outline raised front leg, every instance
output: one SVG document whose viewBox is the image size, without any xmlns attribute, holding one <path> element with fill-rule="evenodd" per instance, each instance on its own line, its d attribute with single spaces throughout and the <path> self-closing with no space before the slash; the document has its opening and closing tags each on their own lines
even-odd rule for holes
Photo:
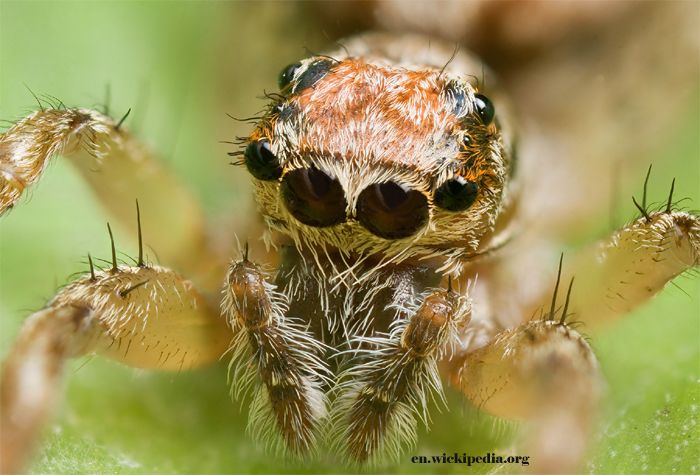
<svg viewBox="0 0 700 475">
<path fill-rule="evenodd" d="M 416 414 L 426 423 L 429 419 L 427 405 L 431 399 L 444 399 L 437 362 L 457 344 L 460 331 L 469 323 L 471 308 L 469 300 L 450 289 L 425 294 L 417 300 L 422 303 L 417 308 L 407 305 L 399 309 L 389 335 L 358 339 L 357 359 L 350 362 L 356 365 L 341 378 L 349 379 L 340 386 L 342 392 L 333 414 L 333 424 L 339 429 L 335 443 L 343 450 L 350 461 L 360 464 L 378 462 L 384 455 L 399 456 L 403 444 L 414 444 L 416 440 Z"/>
<path fill-rule="evenodd" d="M 564 282 L 573 277 L 577 280 L 572 294 L 570 307 L 575 320 L 583 322 L 590 328 L 608 323 L 624 315 L 631 310 L 647 301 L 658 293 L 672 280 L 682 273 L 700 264 L 700 218 L 685 212 L 672 212 L 670 208 L 664 211 L 649 213 L 618 231 L 609 238 L 586 250 L 567 262 L 562 278 Z"/>
<path fill-rule="evenodd" d="M 207 272 L 213 264 L 224 260 L 216 257 L 209 248 L 202 211 L 194 196 L 165 169 L 156 156 L 137 140 L 121 122 L 93 110 L 67 108 L 38 110 L 16 124 L 0 137 L 0 215 L 17 205 L 25 191 L 38 182 L 52 159 L 58 155 L 68 158 L 91 186 L 105 207 L 135 235 L 137 230 L 131 212 L 131 204 L 137 198 L 147 216 L 144 225 L 150 241 L 164 264 L 195 278 Z M 215 275 L 216 287 L 220 284 L 221 275 Z"/>
<path fill-rule="evenodd" d="M 236 396 L 249 389 L 255 380 L 261 383 L 255 390 L 249 418 L 249 429 L 257 439 L 265 438 L 279 449 L 285 448 L 295 457 L 307 456 L 316 449 L 316 437 L 319 423 L 326 415 L 326 399 L 321 387 L 323 383 L 329 381 L 329 370 L 319 357 L 325 347 L 304 330 L 301 323 L 285 317 L 288 306 L 286 296 L 275 291 L 275 286 L 267 282 L 259 268 L 246 258 L 232 265 L 225 286 L 224 311 L 234 329 L 240 330 L 230 367 L 234 373 L 234 384 L 232 391 Z"/>
</svg>

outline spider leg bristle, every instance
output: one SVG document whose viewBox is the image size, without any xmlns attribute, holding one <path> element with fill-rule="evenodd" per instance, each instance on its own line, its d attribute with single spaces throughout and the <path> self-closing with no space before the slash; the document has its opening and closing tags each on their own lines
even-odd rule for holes
<svg viewBox="0 0 700 475">
<path fill-rule="evenodd" d="M 452 292 L 452 278 L 450 274 L 448 277 L 448 291 L 451 292 Z"/>
<path fill-rule="evenodd" d="M 91 278 L 90 282 L 94 282 L 96 281 L 96 277 L 95 275 L 93 262 L 91 257 L 90 253 L 88 253 L 88 257 L 90 268 Z"/>
<path fill-rule="evenodd" d="M 562 324 L 566 323 L 567 313 L 568 307 L 569 305 L 571 292 L 574 280 L 575 277 L 572 277 L 572 278 L 569 285 L 565 302 L 562 315 L 559 323 Z"/>
<path fill-rule="evenodd" d="M 115 127 L 116 128 L 114 129 L 118 131 L 120 127 L 129 115 L 132 109 L 130 108 L 129 108 L 125 115 L 124 115 Z"/>
<path fill-rule="evenodd" d="M 650 174 L 652 167 L 651 163 L 650 165 L 646 175 L 645 182 L 644 180 L 643 193 L 642 206 L 645 210 L 646 209 L 647 197 L 647 187 Z"/>
<path fill-rule="evenodd" d="M 671 211 L 672 201 L 674 190 L 675 182 L 675 178 L 674 178 L 671 186 L 670 193 L 668 198 L 667 205 L 665 211 L 668 215 Z"/>
<path fill-rule="evenodd" d="M 24 85 L 30 93 L 35 99 L 36 100 L 39 107 L 42 112 L 45 110 L 40 100 L 36 94 L 31 90 L 27 84 L 23 83 Z"/>
<path fill-rule="evenodd" d="M 138 236 L 139 257 L 138 258 L 137 266 L 142 268 L 145 267 L 143 256 L 143 248 L 142 231 L 140 215 L 140 211 L 138 199 L 136 199 L 137 220 Z"/>
<path fill-rule="evenodd" d="M 104 115 L 109 116 L 109 107 L 111 100 L 111 87 L 109 83 L 107 83 L 105 89 L 105 97 L 104 101 L 103 110 Z"/>
<path fill-rule="evenodd" d="M 243 259 L 244 261 L 248 261 L 249 249 L 249 244 L 247 240 L 246 241 L 244 245 Z"/>
<path fill-rule="evenodd" d="M 263 117 L 252 117 L 240 119 L 235 117 L 230 114 L 226 113 L 227 116 L 232 119 L 239 122 L 251 122 L 256 123 L 263 119 L 261 118 Z"/>
<path fill-rule="evenodd" d="M 107 223 L 108 230 L 110 237 L 111 244 L 112 258 L 112 267 L 111 272 L 117 272 L 118 270 L 116 255 L 115 243 L 110 225 Z"/>
<path fill-rule="evenodd" d="M 439 76 L 437 77 L 442 77 L 443 74 L 448 66 L 452 63 L 456 56 L 459 51 L 460 47 L 459 43 L 455 43 L 455 47 L 453 52 L 451 56 L 445 64 L 440 71 Z"/>
<path fill-rule="evenodd" d="M 554 318 L 558 289 L 560 283 L 562 267 L 563 259 L 563 252 L 560 257 L 557 278 L 553 295 L 552 300 L 550 312 L 547 319 L 551 320 Z"/>
<path fill-rule="evenodd" d="M 632 198 L 633 202 L 637 208 L 642 214 L 646 220 L 647 222 L 651 222 L 651 219 L 645 208 L 639 205 L 639 204 L 633 196 Z"/>
<path fill-rule="evenodd" d="M 130 287 L 119 292 L 120 297 L 124 297 L 134 290 L 148 283 L 150 279 L 148 279 L 144 281 Z"/>
</svg>

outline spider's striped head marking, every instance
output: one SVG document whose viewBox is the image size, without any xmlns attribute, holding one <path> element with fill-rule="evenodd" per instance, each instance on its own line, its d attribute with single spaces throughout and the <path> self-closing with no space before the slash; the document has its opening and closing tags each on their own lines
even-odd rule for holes
<svg viewBox="0 0 700 475">
<path fill-rule="evenodd" d="M 324 57 L 314 57 L 289 66 L 280 73 L 279 83 L 281 92 L 248 140 L 244 163 L 254 179 L 257 198 L 268 226 L 291 237 L 301 246 L 321 247 L 330 246 L 349 252 L 382 254 L 391 259 L 402 260 L 409 257 L 462 256 L 474 253 L 493 228 L 502 204 L 505 185 L 510 168 L 508 146 L 502 135 L 502 124 L 492 102 L 468 82 L 448 72 L 432 67 L 396 67 L 375 61 L 350 57 L 340 60 Z"/>
</svg>

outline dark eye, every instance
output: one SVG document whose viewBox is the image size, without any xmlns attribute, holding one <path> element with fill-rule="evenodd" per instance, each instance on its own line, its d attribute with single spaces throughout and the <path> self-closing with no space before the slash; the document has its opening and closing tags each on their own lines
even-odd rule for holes
<svg viewBox="0 0 700 475">
<path fill-rule="evenodd" d="M 491 124 L 495 117 L 495 108 L 492 102 L 487 97 L 482 94 L 475 94 L 474 99 L 474 111 L 479 117 L 482 123 L 487 126 Z"/>
<path fill-rule="evenodd" d="M 278 79 L 278 84 L 281 91 L 289 84 L 290 84 L 293 78 L 296 71 L 300 68 L 302 63 L 298 62 L 289 65 L 284 68 L 280 73 Z"/>
<path fill-rule="evenodd" d="M 281 164 L 277 157 L 273 154 L 270 148 L 269 139 L 263 138 L 259 140 L 251 142 L 247 147 L 244 153 L 245 165 L 249 172 L 256 178 L 260 180 L 267 181 L 278 179 L 282 173 L 282 169 Z"/>
<path fill-rule="evenodd" d="M 398 184 L 394 182 L 371 185 L 362 191 L 358 199 L 357 210 L 357 218 L 365 228 L 377 236 L 387 239 L 399 239 L 413 235 L 425 225 L 428 219 L 428 207 L 427 198 L 420 192 Z"/>
<path fill-rule="evenodd" d="M 334 61 L 327 59 L 321 59 L 310 64 L 298 79 L 296 86 L 294 88 L 295 93 L 311 88 L 328 73 L 335 63 Z"/>
<path fill-rule="evenodd" d="M 346 220 L 346 210 L 347 204 L 343 190 L 338 180 L 323 171 L 314 168 L 294 170 L 286 174 L 282 182 L 282 198 L 289 212 L 300 222 L 307 225 L 317 227 L 327 227 L 342 223 Z"/>
<path fill-rule="evenodd" d="M 478 183 L 467 180 L 459 176 L 449 180 L 439 187 L 436 192 L 434 200 L 436 205 L 446 210 L 456 212 L 463 211 L 471 207 L 476 200 L 478 192 Z"/>
</svg>

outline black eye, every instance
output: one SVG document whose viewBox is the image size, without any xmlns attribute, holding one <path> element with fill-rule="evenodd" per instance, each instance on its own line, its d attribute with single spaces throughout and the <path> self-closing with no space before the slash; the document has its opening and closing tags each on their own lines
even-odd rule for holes
<svg viewBox="0 0 700 475">
<path fill-rule="evenodd" d="M 280 73 L 278 79 L 278 83 L 280 90 L 283 90 L 287 85 L 291 83 L 295 73 L 302 64 L 298 62 L 289 65 L 284 68 Z"/>
<path fill-rule="evenodd" d="M 478 183 L 467 180 L 459 176 L 449 180 L 439 187 L 435 195 L 434 201 L 437 206 L 446 210 L 456 212 L 463 211 L 471 207 L 476 200 L 478 192 Z"/>
<path fill-rule="evenodd" d="M 337 179 L 320 170 L 314 168 L 294 170 L 286 174 L 282 182 L 282 198 L 289 212 L 300 222 L 307 225 L 317 227 L 327 227 L 342 223 L 346 220 L 346 209 L 347 205 L 343 189 Z"/>
<path fill-rule="evenodd" d="M 495 108 L 492 102 L 485 96 L 481 94 L 475 94 L 474 99 L 474 109 L 475 113 L 479 116 L 482 123 L 487 126 L 491 124 L 495 117 Z"/>
<path fill-rule="evenodd" d="M 281 176 L 282 172 L 281 164 L 277 157 L 272 152 L 270 148 L 270 144 L 268 139 L 264 138 L 259 140 L 251 142 L 247 147 L 244 153 L 244 158 L 246 167 L 251 174 L 256 178 L 260 180 L 269 181 L 277 179 Z"/>
<path fill-rule="evenodd" d="M 358 199 L 357 210 L 357 218 L 365 228 L 377 236 L 387 239 L 398 239 L 411 236 L 424 227 L 428 219 L 428 207 L 427 198 L 420 192 L 392 182 L 371 185 L 362 191 Z"/>
<path fill-rule="evenodd" d="M 294 88 L 295 93 L 311 88 L 328 73 L 335 63 L 334 61 L 327 59 L 321 59 L 310 64 L 298 79 L 296 86 Z"/>
</svg>

